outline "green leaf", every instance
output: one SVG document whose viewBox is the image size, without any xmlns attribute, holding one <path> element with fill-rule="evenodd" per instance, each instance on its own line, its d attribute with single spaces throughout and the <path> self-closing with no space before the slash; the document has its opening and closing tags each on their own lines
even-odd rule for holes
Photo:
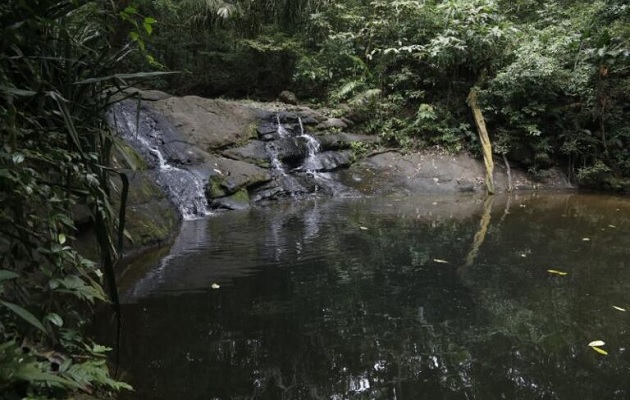
<svg viewBox="0 0 630 400">
<path fill-rule="evenodd" d="M 61 234 L 58 234 L 58 240 L 60 244 L 64 244 L 66 241 L 66 237 L 63 233 L 59 233 Z"/>
<path fill-rule="evenodd" d="M 28 90 L 24 90 L 12 87 L 0 86 L 0 91 L 13 95 L 18 96 L 23 96 L 28 97 L 33 96 L 37 94 L 37 92 L 32 91 Z"/>
<path fill-rule="evenodd" d="M 146 24 L 154 24 L 156 21 L 157 20 L 151 17 L 146 17 L 145 19 L 144 17 L 143 23 Z"/>
<path fill-rule="evenodd" d="M 594 346 L 591 347 L 591 348 L 598 353 L 604 355 L 608 355 L 608 352 L 598 347 Z"/>
<path fill-rule="evenodd" d="M 76 383 L 62 377 L 41 371 L 33 364 L 27 364 L 15 371 L 15 376 L 24 380 L 29 381 L 40 381 L 55 385 L 60 385 L 64 387 L 72 387 L 78 389 L 82 388 L 82 386 Z"/>
<path fill-rule="evenodd" d="M 14 164 L 19 164 L 23 162 L 25 158 L 23 154 L 21 153 L 14 153 L 12 156 L 12 160 Z"/>
<path fill-rule="evenodd" d="M 32 314 L 28 311 L 22 307 L 12 303 L 1 300 L 0 299 L 0 303 L 12 311 L 17 315 L 36 328 L 40 330 L 45 333 L 48 333 L 44 327 L 38 319 Z"/>
<path fill-rule="evenodd" d="M 0 271 L 0 282 L 7 280 L 18 278 L 20 275 L 13 271 L 3 269 L 1 270 Z"/>
<path fill-rule="evenodd" d="M 63 320 L 58 314 L 54 313 L 50 313 L 44 318 L 48 321 L 54 325 L 61 327 L 63 326 Z"/>
<path fill-rule="evenodd" d="M 144 22 L 143 26 L 147 34 L 151 35 L 153 30 L 153 28 L 151 24 L 145 23 Z"/>
</svg>

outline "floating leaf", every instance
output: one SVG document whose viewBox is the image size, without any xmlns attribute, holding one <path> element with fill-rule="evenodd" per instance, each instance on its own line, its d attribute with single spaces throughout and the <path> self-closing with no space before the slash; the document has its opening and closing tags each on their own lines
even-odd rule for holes
<svg viewBox="0 0 630 400">
<path fill-rule="evenodd" d="M 627 310 L 621 307 L 615 306 L 613 305 L 612 307 L 617 310 L 619 311 L 626 312 Z"/>
<path fill-rule="evenodd" d="M 449 262 L 445 260 L 439 259 L 434 259 L 433 261 L 437 263 L 439 263 L 448 264 Z"/>
<path fill-rule="evenodd" d="M 611 224 L 607 226 L 611 228 L 616 228 L 616 226 Z"/>
<path fill-rule="evenodd" d="M 601 340 L 596 340 L 589 343 L 588 346 L 593 347 L 604 346 L 605 344 L 605 342 Z"/>
<path fill-rule="evenodd" d="M 211 286 L 212 289 L 216 289 L 215 290 L 220 288 L 220 285 L 216 284 L 218 283 L 213 283 Z"/>
<path fill-rule="evenodd" d="M 520 256 L 523 258 L 526 258 L 528 256 L 524 253 L 523 252 Z"/>
<path fill-rule="evenodd" d="M 368 230 L 368 228 L 364 226 L 363 226 L 358 227 L 362 230 Z"/>
<path fill-rule="evenodd" d="M 590 348 L 594 349 L 593 350 L 600 354 L 604 355 L 608 355 L 608 352 L 598 347 L 594 346 Z"/>
<path fill-rule="evenodd" d="M 548 269 L 547 272 L 561 276 L 564 276 L 568 274 L 567 272 L 557 270 L 553 269 Z"/>
<path fill-rule="evenodd" d="M 591 239 L 587 237 L 583 238 L 582 237 L 582 241 L 590 241 Z"/>
</svg>

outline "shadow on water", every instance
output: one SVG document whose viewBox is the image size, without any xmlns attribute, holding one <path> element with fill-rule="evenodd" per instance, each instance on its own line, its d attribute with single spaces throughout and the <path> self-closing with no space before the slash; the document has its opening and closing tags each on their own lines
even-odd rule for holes
<svg viewBox="0 0 630 400">
<path fill-rule="evenodd" d="M 625 399 L 630 397 L 629 313 L 612 308 L 630 309 L 630 202 L 623 198 L 571 195 L 516 195 L 511 198 L 437 197 L 329 200 L 239 211 L 185 223 L 170 252 L 142 276 L 124 284 L 122 366 L 137 391 L 129 398 L 156 399 Z M 600 355 L 587 346 L 590 340 L 605 340 L 607 355 Z M 548 273 L 549 268 L 568 273 L 564 276 Z"/>
</svg>

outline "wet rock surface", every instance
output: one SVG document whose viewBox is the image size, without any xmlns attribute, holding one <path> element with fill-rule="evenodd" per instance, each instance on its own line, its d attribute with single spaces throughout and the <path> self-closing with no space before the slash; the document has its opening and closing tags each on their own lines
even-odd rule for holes
<svg viewBox="0 0 630 400">
<path fill-rule="evenodd" d="M 321 195 L 339 195 L 354 196 L 393 193 L 425 194 L 485 191 L 483 163 L 466 154 L 452 155 L 431 151 L 407 154 L 391 151 L 362 156 L 352 149 L 371 148 L 378 137 L 349 133 L 345 130 L 355 122 L 348 118 L 332 118 L 310 108 L 281 103 L 262 103 L 201 98 L 196 96 L 176 97 L 157 91 L 143 91 L 138 95 L 144 99 L 139 108 L 137 100 L 125 100 L 115 106 L 112 113 L 118 120 L 119 129 L 145 161 L 149 169 L 180 169 L 198 177 L 209 209 L 242 209 L 257 203 Z M 560 171 L 550 170 L 548 181 L 535 181 L 520 170 L 512 169 L 512 185 L 515 190 L 572 188 Z M 498 193 L 508 190 L 506 168 L 498 161 L 495 170 L 495 181 Z M 144 142 L 133 144 L 133 133 L 144 138 Z M 178 185 L 161 184 L 165 190 L 171 190 Z M 139 124 L 130 121 L 137 118 Z"/>
</svg>

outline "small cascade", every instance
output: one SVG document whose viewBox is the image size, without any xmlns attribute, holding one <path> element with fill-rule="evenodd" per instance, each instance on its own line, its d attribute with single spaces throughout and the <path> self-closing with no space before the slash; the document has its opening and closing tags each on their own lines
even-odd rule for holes
<svg viewBox="0 0 630 400">
<path fill-rule="evenodd" d="M 272 175 L 285 193 L 292 197 L 298 197 L 310 194 L 347 194 L 352 191 L 336 180 L 332 171 L 342 164 L 338 162 L 340 157 L 339 152 L 322 152 L 320 140 L 306 132 L 301 117 L 297 116 L 294 122 L 284 123 L 278 113 L 275 118 L 275 140 L 268 141 L 265 148 L 269 157 Z M 353 191 L 352 196 L 357 195 Z"/>
<path fill-rule="evenodd" d="M 285 165 L 281 159 L 279 152 L 283 144 L 280 142 L 291 142 L 295 144 L 294 140 L 301 135 L 295 135 L 292 129 L 284 125 L 281 120 L 278 113 L 275 118 L 276 124 L 276 132 L 277 140 L 271 141 L 266 144 L 265 148 L 269 157 L 271 174 L 287 196 L 295 197 L 312 192 L 302 182 L 290 173 L 294 170 Z"/>
<path fill-rule="evenodd" d="M 165 147 L 163 133 L 154 119 L 141 110 L 138 118 L 136 105 L 132 102 L 122 102 L 113 106 L 109 116 L 111 125 L 117 129 L 119 135 L 139 153 L 144 156 L 145 160 L 154 167 L 155 179 L 160 186 L 166 191 L 172 203 L 176 205 L 180 213 L 185 220 L 193 220 L 210 214 L 207 200 L 204 191 L 205 183 L 201 176 L 193 170 L 169 161 Z"/>
<path fill-rule="evenodd" d="M 320 152 L 321 145 L 319 141 L 314 137 L 310 135 L 305 133 L 303 125 L 301 118 L 298 118 L 300 130 L 300 137 L 304 138 L 307 142 L 308 158 L 314 157 L 318 153 Z"/>
<path fill-rule="evenodd" d="M 280 138 L 282 138 L 289 137 L 291 134 L 281 122 L 280 118 L 280 114 L 276 115 L 277 129 L 277 133 Z"/>
</svg>

